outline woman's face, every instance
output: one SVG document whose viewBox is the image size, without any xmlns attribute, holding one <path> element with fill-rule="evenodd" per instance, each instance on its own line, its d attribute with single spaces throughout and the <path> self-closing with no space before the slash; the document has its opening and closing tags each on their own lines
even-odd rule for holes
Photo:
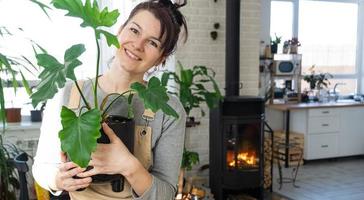
<svg viewBox="0 0 364 200">
<path fill-rule="evenodd" d="M 161 46 L 162 42 L 159 38 L 160 36 L 161 28 L 160 21 L 150 12 L 145 10 L 141 10 L 133 17 L 129 21 L 122 29 L 118 35 L 119 42 L 121 47 L 118 49 L 116 57 L 118 60 L 121 67 L 126 71 L 132 73 L 136 75 L 143 74 L 147 71 L 152 67 L 159 64 L 163 61 Z"/>
</svg>

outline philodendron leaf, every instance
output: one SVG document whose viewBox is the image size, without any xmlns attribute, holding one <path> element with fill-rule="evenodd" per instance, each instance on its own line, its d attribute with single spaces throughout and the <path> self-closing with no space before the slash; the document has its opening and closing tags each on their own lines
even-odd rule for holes
<svg viewBox="0 0 364 200">
<path fill-rule="evenodd" d="M 96 30 L 97 39 L 99 39 L 101 34 L 103 34 L 105 37 L 107 41 L 108 46 L 114 45 L 115 47 L 120 48 L 120 44 L 116 36 L 106 31 L 102 30 Z"/>
<path fill-rule="evenodd" d="M 169 98 L 167 94 L 167 89 L 163 86 L 158 78 L 154 77 L 153 77 L 149 80 L 147 88 L 143 84 L 136 82 L 131 85 L 131 89 L 135 90 L 138 94 L 139 98 L 140 97 L 144 104 L 146 109 L 150 109 L 154 112 L 158 111 L 160 109 L 166 114 L 174 117 L 177 118 L 179 117 L 177 113 L 172 107 L 167 104 Z"/>
<path fill-rule="evenodd" d="M 97 140 L 100 136 L 101 120 L 101 111 L 97 109 L 93 109 L 86 112 L 78 116 L 71 110 L 64 106 L 63 105 L 61 113 L 61 121 L 63 129 L 59 133 L 59 137 L 61 141 L 61 147 L 62 151 L 67 153 L 71 161 L 77 164 L 81 167 L 86 167 L 89 163 L 91 154 L 96 148 Z"/>
<path fill-rule="evenodd" d="M 86 0 L 84 6 L 81 0 L 53 0 L 52 3 L 56 8 L 61 9 L 68 11 L 67 16 L 70 16 L 80 18 L 84 21 L 81 24 L 82 27 L 92 27 L 96 32 L 98 38 L 100 37 L 100 33 L 104 34 L 106 38 L 109 45 L 114 44 L 117 48 L 119 45 L 119 43 L 114 41 L 116 37 L 111 37 L 112 34 L 105 31 L 101 31 L 98 27 L 110 27 L 116 23 L 118 18 L 120 14 L 117 9 L 113 10 L 114 11 L 109 12 L 107 7 L 100 11 L 99 7 L 96 0 L 91 4 L 90 0 Z"/>
<path fill-rule="evenodd" d="M 39 84 L 37 86 L 37 91 L 32 94 L 31 97 L 33 106 L 36 107 L 39 103 L 52 98 L 57 93 L 59 88 L 63 88 L 65 84 L 67 78 L 68 78 L 76 82 L 76 78 L 74 73 L 74 69 L 83 63 L 77 59 L 85 50 L 84 44 L 77 44 L 66 50 L 64 57 L 64 64 L 60 63 L 57 59 L 50 55 L 45 53 L 39 54 L 36 55 L 38 65 L 44 68 L 40 75 L 38 77 L 41 79 Z"/>
</svg>

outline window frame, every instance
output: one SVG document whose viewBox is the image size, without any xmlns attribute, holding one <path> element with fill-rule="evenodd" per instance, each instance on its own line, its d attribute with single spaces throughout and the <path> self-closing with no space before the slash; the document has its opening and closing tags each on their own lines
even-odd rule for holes
<svg viewBox="0 0 364 200">
<path fill-rule="evenodd" d="M 353 3 L 358 5 L 357 28 L 356 54 L 355 69 L 355 73 L 351 74 L 335 74 L 333 79 L 356 79 L 357 83 L 357 87 L 355 92 L 364 93 L 364 80 L 363 82 L 364 76 L 364 54 L 363 50 L 364 42 L 364 0 L 304 0 L 307 1 L 326 2 L 349 3 Z M 300 0 L 271 0 L 271 2 L 275 1 L 292 2 L 293 6 L 292 35 L 294 37 L 298 37 L 299 29 L 299 12 Z"/>
</svg>

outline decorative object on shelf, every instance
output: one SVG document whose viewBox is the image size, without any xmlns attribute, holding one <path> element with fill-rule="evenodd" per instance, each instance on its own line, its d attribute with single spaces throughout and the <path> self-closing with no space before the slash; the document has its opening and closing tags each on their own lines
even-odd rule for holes
<svg viewBox="0 0 364 200">
<path fill-rule="evenodd" d="M 284 54 L 288 54 L 290 49 L 290 47 L 289 40 L 285 41 L 284 40 L 282 52 Z"/>
<path fill-rule="evenodd" d="M 299 42 L 297 37 L 292 37 L 292 39 L 287 42 L 289 42 L 290 50 L 290 54 L 297 54 L 298 52 L 298 47 L 301 46 L 301 43 Z"/>
<path fill-rule="evenodd" d="M 220 24 L 216 22 L 213 26 L 215 30 L 213 31 L 210 32 L 210 35 L 213 40 L 216 40 L 218 36 L 218 32 L 216 30 L 219 29 L 220 25 Z"/>
<path fill-rule="evenodd" d="M 281 37 L 282 39 L 281 35 L 279 38 L 275 33 L 275 37 L 273 41 L 272 36 L 270 40 L 271 40 L 271 52 L 272 54 L 276 54 L 278 50 L 278 44 L 282 43 L 281 42 Z"/>
</svg>

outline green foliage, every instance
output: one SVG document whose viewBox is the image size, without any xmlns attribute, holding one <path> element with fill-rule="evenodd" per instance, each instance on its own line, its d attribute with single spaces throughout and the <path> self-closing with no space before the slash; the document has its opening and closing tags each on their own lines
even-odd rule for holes
<svg viewBox="0 0 364 200">
<path fill-rule="evenodd" d="M 321 89 L 324 85 L 324 87 L 328 88 L 326 87 L 330 84 L 329 79 L 334 77 L 329 73 L 322 73 L 316 74 L 315 69 L 314 70 L 315 66 L 314 64 L 309 70 L 310 72 L 310 74 L 306 75 L 303 76 L 303 80 L 310 84 L 310 89 L 316 89 L 314 88 Z"/>
<path fill-rule="evenodd" d="M 186 150 L 186 148 L 184 148 L 182 160 L 181 168 L 185 168 L 187 170 L 191 170 L 193 165 L 198 164 L 199 162 L 199 156 L 197 152 L 194 152 Z"/>
<path fill-rule="evenodd" d="M 169 99 L 166 87 L 162 85 L 160 80 L 156 77 L 152 77 L 149 81 L 147 87 L 140 83 L 136 82 L 131 85 L 131 89 L 135 90 L 139 95 L 144 104 L 146 109 L 150 109 L 154 112 L 158 111 L 160 109 L 165 113 L 174 117 L 177 118 L 179 117 L 177 113 L 172 107 L 167 104 L 167 102 Z"/>
<path fill-rule="evenodd" d="M 281 40 L 282 36 L 280 36 L 280 37 L 276 35 L 276 34 L 275 32 L 275 37 L 273 40 L 271 36 L 270 40 L 272 45 L 277 45 L 281 43 Z"/>
<path fill-rule="evenodd" d="M 191 69 L 185 69 L 182 64 L 178 60 L 179 73 L 173 72 L 165 72 L 162 76 L 162 85 L 166 87 L 168 80 L 173 79 L 177 83 L 179 91 L 178 93 L 170 93 L 178 95 L 179 98 L 188 116 L 193 108 L 199 108 L 204 117 L 204 112 L 201 108 L 201 105 L 204 101 L 210 109 L 216 107 L 222 98 L 220 91 L 216 82 L 214 79 L 216 73 L 211 69 L 204 66 L 195 66 Z M 212 89 L 210 90 L 206 88 L 208 86 L 205 84 L 212 84 Z"/>
<path fill-rule="evenodd" d="M 106 38 L 109 45 L 113 45 L 119 49 L 119 43 L 116 36 L 106 31 L 98 28 L 103 27 L 110 27 L 114 25 L 117 21 L 119 14 L 118 10 L 114 10 L 109 13 L 108 8 L 104 8 L 101 12 L 98 5 L 96 0 L 91 6 L 90 0 L 86 0 L 84 6 L 81 0 L 53 0 L 52 3 L 56 8 L 61 9 L 68 11 L 67 16 L 77 17 L 82 19 L 81 27 L 89 27 L 93 28 L 95 32 L 98 40 L 102 33 Z"/>
<path fill-rule="evenodd" d="M 61 141 L 61 147 L 63 152 L 67 152 L 70 159 L 81 167 L 86 167 L 90 159 L 90 155 L 96 148 L 97 143 L 96 141 L 101 135 L 99 130 L 101 129 L 101 112 L 97 109 L 93 109 L 86 112 L 78 116 L 71 110 L 64 106 L 63 105 L 61 113 L 62 123 L 63 129 L 59 133 L 59 137 Z"/>
<path fill-rule="evenodd" d="M 57 59 L 50 55 L 45 53 L 35 55 L 37 59 L 39 66 L 43 67 L 42 71 L 38 77 L 39 77 L 41 81 L 37 86 L 36 90 L 31 96 L 33 107 L 36 107 L 40 102 L 45 101 L 52 98 L 58 92 L 58 88 L 64 88 L 66 81 L 66 77 L 76 82 L 76 77 L 74 73 L 75 68 L 83 63 L 77 59 L 86 49 L 83 44 L 77 44 L 79 45 L 74 45 L 70 48 L 66 50 L 64 57 L 64 64 L 60 63 Z"/>
</svg>

